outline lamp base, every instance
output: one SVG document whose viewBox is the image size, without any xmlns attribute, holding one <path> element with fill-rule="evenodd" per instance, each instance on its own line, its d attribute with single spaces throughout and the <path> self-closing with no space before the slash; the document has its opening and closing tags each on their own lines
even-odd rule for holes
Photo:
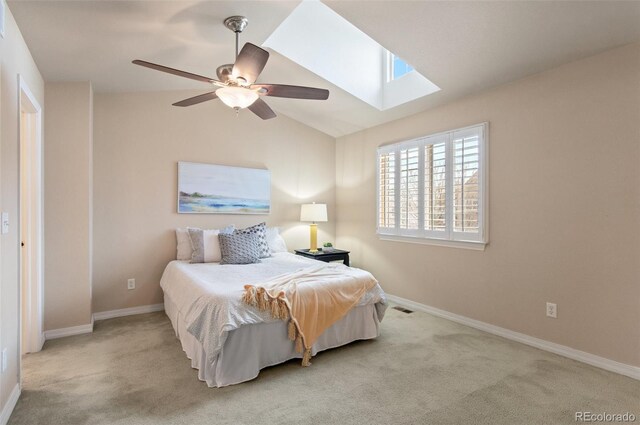
<svg viewBox="0 0 640 425">
<path fill-rule="evenodd" d="M 310 247 L 309 252 L 314 253 L 318 252 L 317 245 L 317 224 L 314 223 L 310 225 Z"/>
</svg>

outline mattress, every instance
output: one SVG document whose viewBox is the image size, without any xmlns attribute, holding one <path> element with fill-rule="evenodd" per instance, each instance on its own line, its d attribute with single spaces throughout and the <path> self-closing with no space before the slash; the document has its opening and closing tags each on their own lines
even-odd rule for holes
<svg viewBox="0 0 640 425">
<path fill-rule="evenodd" d="M 161 281 L 165 299 L 165 310 L 182 345 L 184 351 L 191 360 L 191 366 L 199 370 L 198 377 L 212 387 L 219 387 L 239 383 L 255 378 L 260 369 L 295 358 L 300 358 L 301 354 L 295 352 L 293 343 L 287 339 L 287 322 L 272 318 L 267 314 L 239 301 L 245 284 L 259 284 L 274 276 L 296 271 L 319 263 L 315 261 L 287 253 L 280 253 L 263 260 L 260 264 L 248 265 L 191 264 L 174 260 L 166 268 Z M 379 334 L 379 326 L 386 308 L 385 295 L 377 284 L 373 289 L 367 292 L 360 301 L 347 315 L 327 329 L 312 348 L 312 354 L 349 343 L 356 340 L 376 338 Z"/>
</svg>

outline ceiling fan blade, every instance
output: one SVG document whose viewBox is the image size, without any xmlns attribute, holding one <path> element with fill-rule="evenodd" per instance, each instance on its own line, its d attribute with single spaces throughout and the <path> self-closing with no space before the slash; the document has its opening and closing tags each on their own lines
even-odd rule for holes
<svg viewBox="0 0 640 425">
<path fill-rule="evenodd" d="M 264 68 L 269 57 L 269 53 L 263 49 L 250 43 L 246 43 L 241 50 L 234 64 L 232 73 L 234 77 L 241 77 L 249 84 L 254 83 Z"/>
<path fill-rule="evenodd" d="M 206 101 L 213 100 L 217 98 L 215 91 L 193 97 L 174 103 L 173 102 L 173 106 L 177 106 L 184 107 L 193 105 L 201 103 Z"/>
<path fill-rule="evenodd" d="M 258 98 L 253 104 L 247 108 L 252 111 L 256 115 L 264 120 L 269 120 L 267 119 L 275 118 L 276 116 L 275 112 L 271 109 L 267 103 L 262 100 L 263 99 Z"/>
<path fill-rule="evenodd" d="M 257 88 L 266 90 L 267 91 L 262 95 L 267 96 L 289 98 L 319 100 L 326 100 L 329 96 L 329 90 L 309 87 L 275 84 L 254 84 L 250 87 L 253 89 Z"/>
<path fill-rule="evenodd" d="M 132 60 L 132 63 L 138 65 L 164 72 L 186 78 L 207 83 L 221 83 L 211 78 L 187 72 L 157 64 L 141 60 Z"/>
</svg>

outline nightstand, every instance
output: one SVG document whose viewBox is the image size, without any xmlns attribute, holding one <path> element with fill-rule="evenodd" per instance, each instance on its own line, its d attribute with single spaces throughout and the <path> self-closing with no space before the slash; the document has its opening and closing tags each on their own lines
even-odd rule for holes
<svg viewBox="0 0 640 425">
<path fill-rule="evenodd" d="M 349 266 L 349 251 L 347 251 L 336 249 L 332 249 L 328 251 L 318 251 L 314 253 L 310 252 L 309 249 L 296 249 L 295 251 L 296 255 L 298 255 L 317 260 L 325 262 L 338 261 L 342 261 L 347 266 Z"/>
</svg>

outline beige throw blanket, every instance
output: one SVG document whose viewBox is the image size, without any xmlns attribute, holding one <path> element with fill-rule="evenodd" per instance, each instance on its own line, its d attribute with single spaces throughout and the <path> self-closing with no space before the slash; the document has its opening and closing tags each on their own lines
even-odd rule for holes
<svg viewBox="0 0 640 425">
<path fill-rule="evenodd" d="M 275 319 L 289 320 L 288 333 L 289 340 L 295 341 L 297 352 L 304 352 L 302 366 L 310 365 L 311 348 L 318 338 L 326 329 L 346 315 L 349 310 L 357 304 L 363 295 L 378 283 L 369 272 L 335 263 L 321 264 L 287 274 L 278 276 L 260 285 L 245 285 L 245 290 L 242 298 L 244 302 L 263 311 L 269 311 Z"/>
</svg>

